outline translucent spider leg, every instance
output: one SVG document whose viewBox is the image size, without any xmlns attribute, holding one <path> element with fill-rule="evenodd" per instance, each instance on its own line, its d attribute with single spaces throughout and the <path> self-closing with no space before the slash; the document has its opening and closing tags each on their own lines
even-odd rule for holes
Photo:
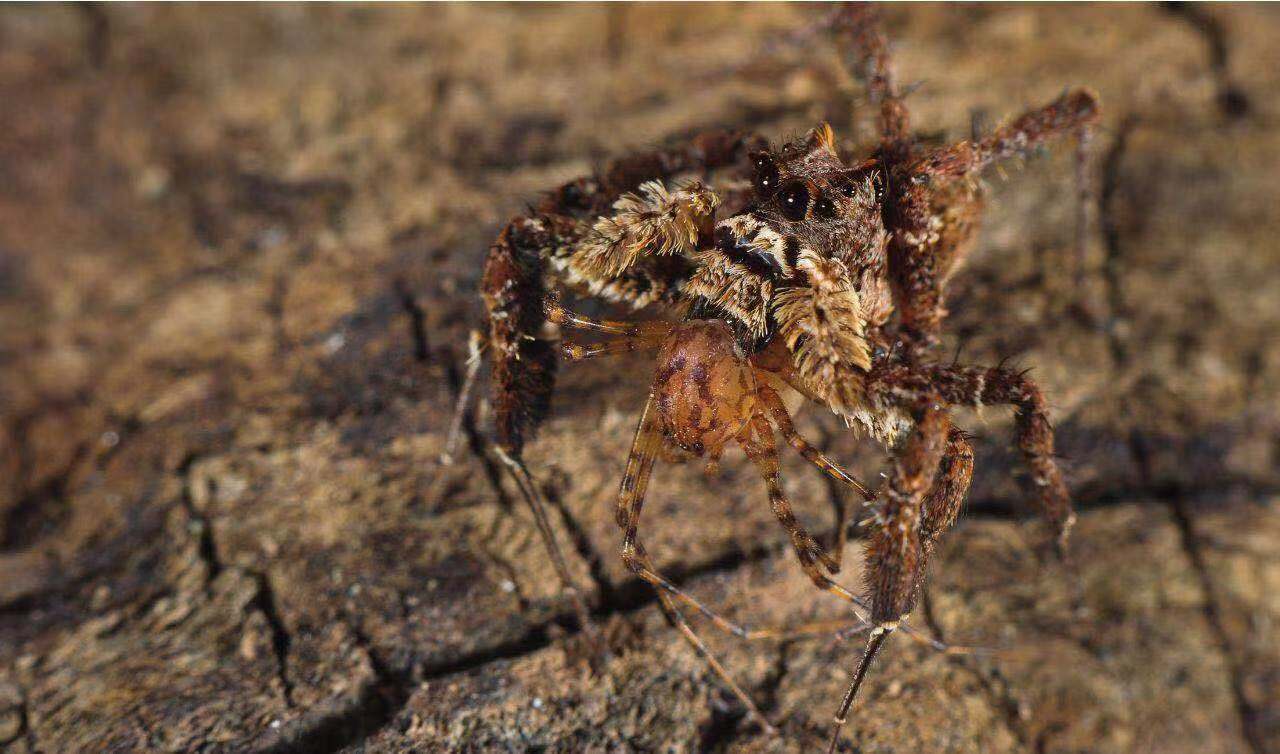
<svg viewBox="0 0 1280 754">
<path fill-rule="evenodd" d="M 819 562 L 830 572 L 835 573 L 840 567 L 807 529 L 797 520 L 781 486 L 778 455 L 771 428 L 763 415 L 756 415 L 738 437 L 748 457 L 757 467 L 766 485 L 773 513 L 788 534 L 804 571 L 819 588 L 841 594 L 843 588 L 828 578 L 819 567 Z"/>
<path fill-rule="evenodd" d="M 673 326 L 671 322 L 659 321 L 633 322 L 614 320 L 597 319 L 576 313 L 564 308 L 555 296 L 549 296 L 544 300 L 543 307 L 548 322 L 559 325 L 587 331 L 630 337 L 654 338 L 664 336 L 670 332 Z"/>
<path fill-rule="evenodd" d="M 634 573 L 657 589 L 700 613 L 725 632 L 749 640 L 774 635 L 771 631 L 752 631 L 722 617 L 676 586 L 655 570 L 638 536 L 638 523 L 651 473 L 662 439 L 651 395 L 643 411 L 621 485 L 616 513 L 617 524 L 624 530 L 623 560 Z"/>
<path fill-rule="evenodd" d="M 658 595 L 661 606 L 666 614 L 687 641 L 714 672 L 747 709 L 749 715 L 759 722 L 767 735 L 776 736 L 779 732 L 768 720 L 746 693 L 733 679 L 728 672 L 706 646 L 666 593 L 659 590 Z"/>
<path fill-rule="evenodd" d="M 521 494 L 533 513 L 535 521 L 563 588 L 570 599 L 582 630 L 598 656 L 606 654 L 605 646 L 595 625 L 580 591 L 570 573 L 565 559 L 549 522 L 545 500 L 522 460 L 512 456 L 499 445 L 494 447 L 494 451 L 508 469 L 516 481 Z"/>
<path fill-rule="evenodd" d="M 660 322 L 633 323 L 592 319 L 566 310 L 553 300 L 546 304 L 549 320 L 564 326 L 615 334 L 616 339 L 590 346 L 564 345 L 566 355 L 572 359 L 591 358 L 657 346 L 662 338 L 672 329 L 672 323 Z M 813 621 L 793 626 L 748 628 L 724 618 L 672 584 L 654 569 L 642 544 L 637 539 L 636 550 L 639 558 L 646 566 L 648 575 L 657 582 L 651 581 L 672 599 L 677 600 L 708 618 L 716 627 L 739 638 L 751 641 L 770 639 L 784 639 L 824 633 L 845 633 L 865 629 L 871 625 L 863 620 L 851 627 L 847 618 Z M 858 489 L 865 490 L 863 485 L 850 477 L 814 449 L 824 463 L 847 479 Z M 664 447 L 660 441 L 659 454 Z"/>
<path fill-rule="evenodd" d="M 617 523 L 624 531 L 622 558 L 630 570 L 656 588 L 663 606 L 674 619 L 686 641 L 705 659 L 712 670 L 739 700 L 750 716 L 758 720 L 764 729 L 773 734 L 776 730 L 755 703 L 712 655 L 701 640 L 670 601 L 671 597 L 683 594 L 653 570 L 638 538 L 638 524 L 650 476 L 662 438 L 660 426 L 653 408 L 655 401 L 651 394 L 643 410 L 629 456 L 620 489 L 616 512 Z"/>
<path fill-rule="evenodd" d="M 852 488 L 866 501 L 874 500 L 874 494 L 864 485 L 803 438 L 795 429 L 788 411 L 780 396 L 771 388 L 761 383 L 757 391 L 758 398 L 769 411 L 774 423 L 785 439 L 801 456 L 836 480 Z M 847 541 L 847 504 L 839 506 L 839 514 L 836 522 L 834 544 L 831 554 L 835 567 L 832 572 L 839 572 L 843 554 Z"/>
<path fill-rule="evenodd" d="M 472 330 L 469 340 L 467 370 L 462 384 L 459 390 L 440 460 L 443 465 L 452 465 L 467 412 L 470 406 L 470 398 L 478 378 L 483 359 L 484 337 L 480 331 Z"/>
<path fill-rule="evenodd" d="M 657 348 L 675 325 L 664 321 L 653 321 L 634 323 L 622 321 L 594 319 L 565 309 L 555 298 L 549 296 L 543 306 L 548 321 L 563 327 L 612 335 L 613 337 L 602 342 L 587 344 L 568 341 L 561 341 L 561 354 L 568 359 L 575 361 Z"/>
</svg>

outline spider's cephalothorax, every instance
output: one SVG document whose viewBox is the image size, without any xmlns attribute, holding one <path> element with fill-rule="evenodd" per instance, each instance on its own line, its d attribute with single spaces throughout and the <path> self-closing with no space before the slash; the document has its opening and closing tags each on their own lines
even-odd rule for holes
<svg viewBox="0 0 1280 754">
<path fill-rule="evenodd" d="M 740 446 L 762 476 L 774 515 L 787 532 L 800 564 L 815 585 L 847 602 L 871 637 L 836 717 L 837 734 L 872 658 L 914 605 L 930 553 L 960 512 L 972 472 L 973 456 L 966 436 L 949 418 L 950 405 L 1006 405 L 1015 408 L 1016 442 L 1031 473 L 1030 491 L 1062 547 L 1074 518 L 1065 484 L 1054 460 L 1053 436 L 1041 392 L 1024 374 L 1005 369 L 936 363 L 932 353 L 944 315 L 944 285 L 971 243 L 981 207 L 977 180 L 985 166 L 1026 152 L 1059 135 L 1084 133 L 1099 118 L 1096 96 L 1076 89 L 977 140 L 929 149 L 911 137 L 905 103 L 893 84 L 886 45 L 871 8 L 855 6 L 833 16 L 832 25 L 851 51 L 846 58 L 880 108 L 881 142 L 871 158 L 843 160 L 827 124 L 773 151 L 760 137 L 733 131 L 706 132 L 681 147 L 631 156 L 548 194 L 529 215 L 511 220 L 489 251 L 481 283 L 488 325 L 479 338 L 492 364 L 496 451 L 517 480 L 588 636 L 598 639 L 551 531 L 538 486 L 522 461 L 523 445 L 549 410 L 558 355 L 574 361 L 633 351 L 655 352 L 653 381 L 626 464 L 616 508 L 627 566 L 657 589 L 659 603 L 712 668 L 767 730 L 773 730 L 750 698 L 710 656 L 680 610 L 687 607 L 745 639 L 778 636 L 778 631 L 750 631 L 723 619 L 659 574 L 639 536 L 640 512 L 656 460 L 717 459 L 728 446 Z M 847 512 L 841 511 L 831 548 L 823 545 L 797 520 L 781 487 L 777 435 L 809 461 L 870 501 L 865 582 L 869 603 L 835 581 L 845 544 Z M 883 482 L 873 493 L 797 434 L 790 413 L 807 401 L 829 408 L 892 452 Z M 592 319 L 561 307 L 555 283 L 611 303 L 664 309 L 669 317 L 638 323 Z M 595 343 L 552 340 L 549 325 L 607 337 Z"/>
<path fill-rule="evenodd" d="M 760 352 L 779 339 L 789 352 L 799 388 L 847 418 L 860 418 L 872 429 L 862 405 L 862 377 L 871 366 L 872 338 L 894 309 L 886 272 L 886 234 L 883 222 L 886 170 L 873 159 L 851 167 L 839 158 L 830 126 L 822 123 L 804 139 L 775 150 L 750 153 L 754 197 L 743 211 L 717 223 L 711 248 L 697 254 L 697 269 L 683 289 L 691 318 L 724 318 L 733 328 L 744 351 Z"/>
</svg>

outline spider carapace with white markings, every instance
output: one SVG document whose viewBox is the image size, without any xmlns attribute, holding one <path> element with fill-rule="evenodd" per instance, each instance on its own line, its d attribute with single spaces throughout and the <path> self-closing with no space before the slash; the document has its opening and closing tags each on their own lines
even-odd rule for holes
<svg viewBox="0 0 1280 754">
<path fill-rule="evenodd" d="M 800 565 L 816 586 L 847 602 L 870 637 L 835 717 L 832 750 L 864 674 L 882 644 L 913 607 L 934 545 L 956 519 L 970 482 L 974 458 L 966 434 L 949 419 L 948 407 L 1006 405 L 1015 409 L 1016 443 L 1028 467 L 1031 493 L 1062 547 L 1074 520 L 1066 486 L 1054 459 L 1053 435 L 1041 391 L 1019 371 L 938 362 L 935 358 L 946 282 L 972 244 L 983 201 L 979 177 L 985 167 L 1067 134 L 1083 138 L 1098 119 L 1098 99 L 1088 90 L 1075 89 L 980 138 L 942 147 L 924 147 L 911 136 L 906 107 L 892 77 L 886 44 L 873 9 L 851 6 L 827 19 L 848 64 L 879 109 L 880 146 L 863 158 L 849 159 L 826 123 L 776 149 L 759 136 L 733 131 L 705 132 L 682 146 L 618 159 L 596 174 L 567 183 L 506 225 L 488 253 L 481 284 L 488 323 L 472 345 L 490 364 L 497 453 L 517 480 L 588 636 L 596 634 L 548 524 L 545 501 L 521 457 L 525 442 L 548 413 L 558 359 L 577 361 L 628 352 L 650 352 L 656 368 L 626 464 L 616 505 L 624 562 L 653 587 L 674 624 L 766 731 L 774 728 L 706 648 L 682 612 L 691 609 L 721 628 L 748 639 L 772 634 L 743 628 L 715 614 L 662 576 L 643 545 L 640 525 L 646 487 L 658 459 L 718 459 L 727 447 L 738 445 L 758 470 L 777 520 L 787 532 Z M 794 517 L 779 476 L 779 436 L 809 462 L 859 493 L 869 507 L 864 598 L 836 582 L 847 526 L 840 519 L 832 548 L 825 547 Z M 823 405 L 886 447 L 891 459 L 879 488 L 870 491 L 796 432 L 791 413 L 806 401 Z M 634 322 L 598 320 L 563 307 L 556 286 L 610 302 L 664 312 L 668 317 Z M 550 325 L 591 338 L 555 340 Z"/>
</svg>

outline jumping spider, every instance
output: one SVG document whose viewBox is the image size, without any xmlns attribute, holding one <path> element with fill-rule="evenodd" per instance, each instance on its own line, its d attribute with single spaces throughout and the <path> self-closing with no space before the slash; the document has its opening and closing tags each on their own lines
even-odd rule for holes
<svg viewBox="0 0 1280 754">
<path fill-rule="evenodd" d="M 722 619 L 659 574 L 639 537 L 639 517 L 657 457 L 718 459 L 726 447 L 736 443 L 759 470 L 778 522 L 786 529 L 801 566 L 816 586 L 849 602 L 870 636 L 836 715 L 831 750 L 872 658 L 914 605 L 931 551 L 957 517 L 970 482 L 974 458 L 966 434 L 949 419 L 949 406 L 1010 405 L 1016 411 L 1016 442 L 1029 468 L 1034 495 L 1061 548 L 1074 520 L 1066 486 L 1054 459 L 1054 440 L 1041 391 L 1023 374 L 1003 368 L 939 364 L 932 356 L 943 316 L 943 287 L 972 244 L 983 202 L 978 178 L 985 167 L 1067 133 L 1084 136 L 1099 117 L 1095 94 L 1075 89 L 980 139 L 926 149 L 911 135 L 905 101 L 893 81 L 885 39 L 873 9 L 852 6 L 829 18 L 845 60 L 879 107 L 880 145 L 866 158 L 847 162 L 826 123 L 776 149 L 756 135 L 727 130 L 700 134 L 685 146 L 623 157 L 596 174 L 566 183 L 506 225 L 488 252 L 481 283 L 488 328 L 473 341 L 472 383 L 484 348 L 492 365 L 496 451 L 515 477 L 589 637 L 595 633 L 551 532 L 539 489 L 522 461 L 523 444 L 548 414 L 558 356 L 577 361 L 626 352 L 657 352 L 653 382 L 636 431 L 618 497 L 615 519 L 624 532 L 622 557 L 631 571 L 655 587 L 662 607 L 685 637 L 766 730 L 773 730 L 753 702 L 714 659 L 679 610 L 691 607 L 725 630 L 747 638 L 762 636 Z M 846 526 L 838 521 L 835 545 L 828 551 L 795 517 L 781 487 L 775 430 L 810 463 L 862 494 L 874 511 L 868 533 L 866 575 L 869 605 L 830 578 L 840 570 Z M 891 462 L 880 489 L 871 492 L 797 433 L 790 416 L 806 400 L 826 407 L 891 450 Z M 594 319 L 567 310 L 552 291 L 553 282 L 616 304 L 663 309 L 671 318 L 637 323 Z M 589 344 L 545 338 L 547 324 L 609 337 Z"/>
</svg>

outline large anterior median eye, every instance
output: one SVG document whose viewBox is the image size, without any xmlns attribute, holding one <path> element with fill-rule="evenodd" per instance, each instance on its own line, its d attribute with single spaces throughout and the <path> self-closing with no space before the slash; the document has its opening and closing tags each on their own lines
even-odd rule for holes
<svg viewBox="0 0 1280 754">
<path fill-rule="evenodd" d="M 808 190 L 804 183 L 797 181 L 793 181 L 782 187 L 778 192 L 777 199 L 783 215 L 788 219 L 794 221 L 802 220 L 806 215 L 810 198 Z"/>
<path fill-rule="evenodd" d="M 754 169 L 753 186 L 761 196 L 766 197 L 771 195 L 777 190 L 780 180 L 779 172 L 771 157 L 766 153 L 758 153 L 752 157 Z"/>
</svg>

